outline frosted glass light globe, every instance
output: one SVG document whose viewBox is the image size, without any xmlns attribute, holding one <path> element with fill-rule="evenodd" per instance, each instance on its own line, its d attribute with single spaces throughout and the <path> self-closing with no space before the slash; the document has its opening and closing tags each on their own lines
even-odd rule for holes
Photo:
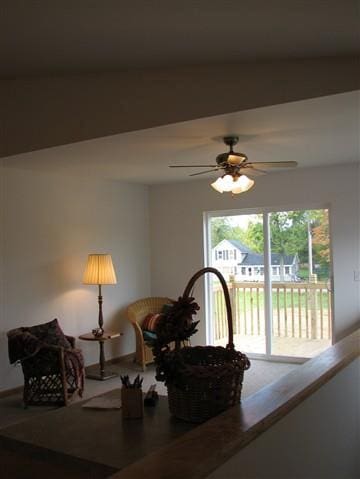
<svg viewBox="0 0 360 479">
<path fill-rule="evenodd" d="M 233 194 L 237 194 L 245 192 L 249 190 L 254 184 L 254 180 L 249 179 L 246 175 L 242 175 L 235 181 L 234 182 L 231 191 Z"/>
</svg>

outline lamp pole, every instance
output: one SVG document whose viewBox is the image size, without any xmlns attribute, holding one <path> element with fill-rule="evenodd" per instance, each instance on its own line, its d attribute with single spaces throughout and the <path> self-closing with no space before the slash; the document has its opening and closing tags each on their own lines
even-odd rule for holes
<svg viewBox="0 0 360 479">
<path fill-rule="evenodd" d="M 103 317 L 102 306 L 103 300 L 101 288 L 101 284 L 98 285 L 99 291 L 98 297 L 99 311 L 99 319 L 98 317 L 99 328 L 101 332 L 102 335 L 104 331 L 103 326 Z"/>
</svg>

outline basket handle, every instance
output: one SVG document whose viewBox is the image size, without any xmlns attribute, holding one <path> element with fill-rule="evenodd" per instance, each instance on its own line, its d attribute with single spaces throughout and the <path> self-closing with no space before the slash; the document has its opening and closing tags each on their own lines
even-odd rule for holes
<svg viewBox="0 0 360 479">
<path fill-rule="evenodd" d="M 228 288 L 225 280 L 223 276 L 217 269 L 211 267 L 207 267 L 200 270 L 193 275 L 189 281 L 183 293 L 183 297 L 188 298 L 195 283 L 200 277 L 206 273 L 211 273 L 215 274 L 218 278 L 222 286 L 225 299 L 226 310 L 227 314 L 228 332 L 228 341 L 227 348 L 234 349 L 233 336 L 233 330 L 232 313 L 230 297 Z"/>
</svg>

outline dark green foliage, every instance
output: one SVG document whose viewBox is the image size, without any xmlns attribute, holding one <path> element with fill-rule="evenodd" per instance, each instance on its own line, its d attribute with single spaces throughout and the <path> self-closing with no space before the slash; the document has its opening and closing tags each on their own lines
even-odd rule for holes
<svg viewBox="0 0 360 479">
<path fill-rule="evenodd" d="M 314 264 L 321 264 L 321 272 L 313 271 L 320 274 L 318 276 L 326 279 L 330 262 L 329 231 L 328 210 L 293 210 L 295 211 L 274 212 L 270 214 L 270 224 L 271 248 L 272 252 L 280 254 L 282 270 L 284 256 L 297 254 L 299 259 L 300 264 L 305 265 L 309 261 L 308 240 L 308 226 L 312 234 L 313 242 L 312 252 Z M 222 239 L 234 239 L 238 240 L 255 252 L 261 254 L 264 252 L 264 242 L 262 214 L 257 215 L 253 215 L 246 228 L 242 228 L 238 226 L 232 226 L 228 218 L 224 217 L 212 218 L 211 223 L 212 247 L 216 246 Z"/>
<path fill-rule="evenodd" d="M 172 308 L 169 308 L 168 312 L 163 314 L 159 320 L 156 329 L 157 342 L 162 346 L 170 343 L 171 342 L 182 342 L 188 340 L 192 335 L 196 333 L 196 327 L 199 321 L 193 322 L 192 316 L 195 315 L 200 308 L 192 297 L 187 298 L 179 297 L 178 300 L 173 302 Z"/>
<path fill-rule="evenodd" d="M 214 247 L 224 239 L 232 239 L 232 227 L 226 218 L 220 217 L 218 218 L 213 218 L 211 221 L 211 246 Z"/>
<path fill-rule="evenodd" d="M 161 318 L 156 325 L 156 340 L 153 344 L 153 352 L 155 361 L 157 365 L 156 379 L 160 381 L 165 381 L 168 383 L 171 378 L 182 369 L 181 362 L 181 358 L 177 355 L 177 351 L 182 343 L 188 340 L 191 336 L 197 332 L 196 327 L 200 321 L 193 321 L 193 316 L 197 314 L 199 306 L 192 297 L 179 297 Z M 175 343 L 175 350 L 170 350 L 170 343 Z"/>
</svg>

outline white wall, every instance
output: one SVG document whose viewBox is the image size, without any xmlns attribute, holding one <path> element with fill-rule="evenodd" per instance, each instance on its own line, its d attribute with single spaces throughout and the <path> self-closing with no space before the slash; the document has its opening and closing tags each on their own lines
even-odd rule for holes
<svg viewBox="0 0 360 479">
<path fill-rule="evenodd" d="M 10 366 L 8 361 L 6 331 L 13 328 L 45 322 L 57 317 L 64 331 L 75 336 L 89 331 L 97 325 L 97 287 L 81 285 L 81 280 L 88 252 L 106 252 L 112 255 L 118 281 L 117 286 L 103 286 L 105 327 L 124 332 L 124 337 L 106 345 L 106 358 L 123 355 L 134 351 L 134 335 L 124 316 L 124 309 L 131 301 L 150 294 L 148 187 L 117 182 L 78 178 L 56 176 L 46 173 L 13 169 L 0 164 L 0 258 L 0 298 L 1 302 L 0 339 L 0 389 L 8 389 L 23 384 L 21 369 Z M 86 364 L 98 362 L 98 345 L 77 341 L 85 354 Z"/>
<path fill-rule="evenodd" d="M 360 360 L 356 359 L 330 381 L 267 431 L 211 474 L 207 479 L 290 479 L 357 479 L 360 475 L 360 463 L 358 450 L 360 429 L 359 414 L 360 391 L 358 386 L 360 379 Z"/>
<path fill-rule="evenodd" d="M 209 187 L 210 180 L 150 187 L 151 279 L 149 268 L 150 258 L 149 233 L 148 188 L 144 186 L 82 178 L 74 178 L 12 168 L 10 159 L 0 165 L 0 390 L 14 387 L 22 383 L 21 370 L 8 364 L 6 331 L 15 327 L 40 323 L 58 317 L 65 332 L 77 336 L 97 325 L 97 291 L 95 286 L 85 286 L 80 283 L 88 252 L 108 252 L 112 254 L 118 277 L 118 285 L 103 287 L 105 324 L 109 327 L 122 330 L 126 336 L 107 345 L 106 356 L 110 358 L 134 351 L 133 333 L 125 319 L 124 309 L 131 301 L 150 294 L 150 278 L 152 293 L 177 297 L 183 290 L 191 275 L 203 266 L 203 212 L 208 211 L 265 206 L 272 206 L 330 204 L 331 210 L 335 279 L 335 331 L 338 338 L 354 326 L 360 315 L 359 283 L 353 282 L 353 270 L 360 269 L 359 250 L 360 218 L 359 207 L 359 168 L 354 165 L 279 173 L 257 179 L 254 190 L 235 198 L 218 194 Z M 80 342 L 88 365 L 99 360 L 96 345 Z M 198 281 L 196 296 L 204 313 L 203 286 Z M 195 342 L 205 344 L 205 325 L 203 320 Z"/>
<path fill-rule="evenodd" d="M 334 307 L 335 327 L 335 337 L 340 338 L 360 320 L 360 306 L 359 283 L 354 282 L 354 270 L 360 269 L 359 248 L 359 165 L 345 165 L 340 167 L 315 168 L 284 172 L 278 172 L 256 179 L 255 187 L 247 193 L 233 197 L 225 193 L 221 195 L 210 187 L 210 180 L 155 186 L 150 189 L 151 246 L 152 265 L 151 270 L 152 294 L 176 297 L 181 294 L 190 276 L 204 265 L 203 242 L 203 212 L 236 209 L 262 207 L 303 207 L 330 206 L 330 212 L 335 283 Z M 205 344 L 204 305 L 204 294 L 203 283 L 199 281 L 194 293 L 201 306 L 201 326 L 194 342 Z"/>
</svg>

